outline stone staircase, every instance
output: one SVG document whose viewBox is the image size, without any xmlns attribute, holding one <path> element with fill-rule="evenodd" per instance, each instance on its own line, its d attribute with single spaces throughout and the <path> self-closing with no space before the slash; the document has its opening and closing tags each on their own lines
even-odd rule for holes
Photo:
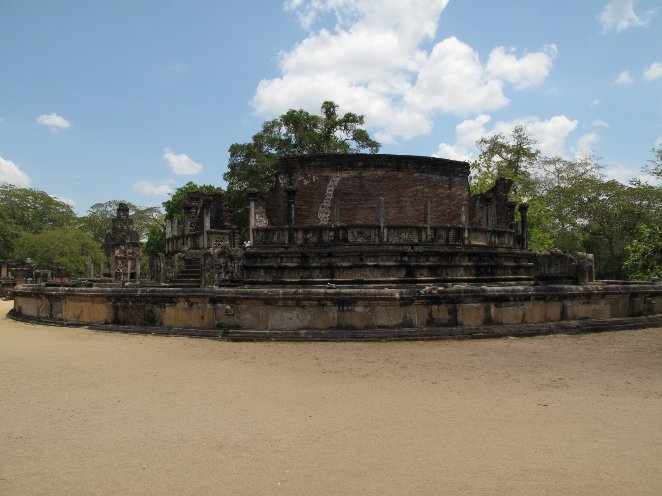
<svg viewBox="0 0 662 496">
<path fill-rule="evenodd" d="M 183 266 L 178 272 L 171 282 L 170 285 L 174 287 L 187 288 L 197 288 L 201 287 L 201 276 L 202 274 L 201 261 L 199 257 L 193 258 L 186 258 Z"/>
</svg>

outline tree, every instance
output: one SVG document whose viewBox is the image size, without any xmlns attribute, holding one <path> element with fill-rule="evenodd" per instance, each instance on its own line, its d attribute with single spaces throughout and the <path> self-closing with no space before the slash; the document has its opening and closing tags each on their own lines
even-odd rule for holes
<svg viewBox="0 0 662 496">
<path fill-rule="evenodd" d="M 627 275 L 623 265 L 628 257 L 627 245 L 639 234 L 644 244 L 651 245 L 649 238 L 645 238 L 641 226 L 662 225 L 662 189 L 635 180 L 629 185 L 606 180 L 602 173 L 603 166 L 593 157 L 584 157 L 573 161 L 557 157 L 545 157 L 537 150 L 535 141 L 528 137 L 525 128 L 516 126 L 508 137 L 498 134 L 480 139 L 477 143 L 481 155 L 472 164 L 472 190 L 477 193 L 489 189 L 499 175 L 514 180 L 512 192 L 513 200 L 529 202 L 529 247 L 534 251 L 557 249 L 572 253 L 584 251 L 595 254 L 596 272 L 600 278 L 621 279 Z M 657 161 L 648 170 L 653 173 L 657 170 L 653 166 L 660 163 L 660 150 L 655 150 Z"/>
<path fill-rule="evenodd" d="M 149 227 L 147 236 L 147 240 L 142 247 L 142 253 L 147 256 L 150 260 L 159 253 L 165 253 L 166 245 L 166 238 L 165 227 L 162 225 L 154 225 Z"/>
<path fill-rule="evenodd" d="M 13 258 L 14 254 L 14 243 L 20 231 L 14 223 L 4 211 L 0 210 L 0 260 Z"/>
<path fill-rule="evenodd" d="M 649 160 L 649 164 L 643 169 L 657 179 L 662 181 L 662 143 L 655 150 L 655 148 L 651 150 L 654 155 L 654 159 Z"/>
<path fill-rule="evenodd" d="M 507 137 L 500 133 L 481 138 L 476 143 L 480 153 L 478 159 L 471 164 L 472 172 L 471 185 L 472 193 L 481 193 L 492 187 L 498 177 L 502 177 L 513 180 L 513 186 L 512 195 L 516 201 L 527 200 L 533 195 L 536 188 L 535 182 L 532 176 L 534 165 L 540 156 L 540 151 L 536 148 L 537 142 L 528 135 L 525 126 L 517 125 L 511 131 L 511 135 Z"/>
<path fill-rule="evenodd" d="M 45 229 L 68 227 L 74 226 L 76 222 L 76 215 L 70 205 L 42 191 L 31 188 L 21 188 L 5 183 L 0 186 L 0 209 L 14 224 L 19 229 L 32 233 L 37 233 Z"/>
<path fill-rule="evenodd" d="M 176 189 L 174 193 L 172 193 L 170 199 L 162 203 L 165 210 L 165 219 L 172 219 L 176 217 L 180 225 L 183 225 L 184 221 L 184 207 L 188 193 L 197 191 L 201 191 L 206 194 L 210 194 L 215 192 L 222 191 L 219 187 L 211 185 L 198 185 L 190 181 L 187 184 Z"/>
<path fill-rule="evenodd" d="M 625 248 L 627 257 L 623 265 L 631 279 L 640 280 L 650 280 L 654 277 L 658 277 L 662 276 L 662 227 L 658 225 L 641 224 L 637 226 L 637 231 L 633 240 Z"/>
<path fill-rule="evenodd" d="M 302 109 L 289 111 L 278 118 L 264 123 L 261 131 L 255 134 L 250 143 L 235 143 L 230 146 L 229 153 L 228 171 L 224 175 L 231 204 L 238 225 L 243 225 L 247 200 L 246 189 L 255 187 L 260 194 L 266 194 L 274 184 L 277 160 L 280 156 L 297 155 L 351 153 L 367 152 L 377 153 L 382 145 L 372 139 L 364 128 L 364 116 L 348 112 L 342 115 L 338 114 L 339 106 L 330 100 L 322 103 L 320 115 L 311 114 Z"/>
<path fill-rule="evenodd" d="M 87 267 L 88 255 L 95 264 L 105 259 L 98 242 L 90 234 L 70 227 L 46 229 L 38 233 L 22 232 L 18 237 L 15 244 L 16 257 L 22 259 L 32 258 L 38 268 L 62 268 L 72 278 L 77 278 L 85 275 Z"/>
<path fill-rule="evenodd" d="M 150 227 L 157 225 L 162 222 L 163 215 L 159 207 L 140 207 L 123 200 L 111 200 L 106 202 L 93 204 L 88 210 L 87 215 L 79 218 L 79 224 L 82 229 L 88 232 L 102 244 L 105 239 L 105 235 L 112 229 L 112 219 L 116 217 L 118 207 L 120 203 L 126 203 L 129 208 L 129 214 L 132 218 L 134 222 L 134 228 L 139 234 L 141 239 L 146 239 Z"/>
</svg>

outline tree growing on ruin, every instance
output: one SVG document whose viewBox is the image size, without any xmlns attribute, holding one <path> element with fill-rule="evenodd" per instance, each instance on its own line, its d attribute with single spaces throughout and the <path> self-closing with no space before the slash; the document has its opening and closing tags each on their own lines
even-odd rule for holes
<svg viewBox="0 0 662 496">
<path fill-rule="evenodd" d="M 232 144 L 229 149 L 228 171 L 223 175 L 227 183 L 227 191 L 238 225 L 243 225 L 247 200 L 247 188 L 256 188 L 260 194 L 264 194 L 274 185 L 277 160 L 280 156 L 297 155 L 356 153 L 364 152 L 377 153 L 382 145 L 371 138 L 367 130 L 363 128 L 365 121 L 364 116 L 349 112 L 340 115 L 338 105 L 332 101 L 324 101 L 319 115 L 311 114 L 304 110 L 290 110 L 277 118 L 263 123 L 262 130 L 255 134 L 250 142 Z"/>
<path fill-rule="evenodd" d="M 184 206 L 189 192 L 201 191 L 208 195 L 222 190 L 219 187 L 207 184 L 199 185 L 191 181 L 186 184 L 178 188 L 170 195 L 170 199 L 162 203 L 165 210 L 165 219 L 171 219 L 176 218 L 181 226 L 184 222 Z"/>
</svg>

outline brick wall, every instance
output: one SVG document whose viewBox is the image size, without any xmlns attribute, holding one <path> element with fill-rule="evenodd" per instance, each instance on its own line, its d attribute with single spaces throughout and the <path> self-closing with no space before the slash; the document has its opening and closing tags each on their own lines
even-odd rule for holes
<svg viewBox="0 0 662 496">
<path fill-rule="evenodd" d="M 467 163 L 437 158 L 409 156 L 369 154 L 334 155 L 285 157 L 279 162 L 278 183 L 264 204 L 270 225 L 285 225 L 287 221 L 287 194 L 284 188 L 289 185 L 296 186 L 296 225 L 329 224 L 333 222 L 334 202 L 338 202 L 339 224 L 378 224 L 378 198 L 384 197 L 386 224 L 424 224 L 424 203 L 427 198 L 430 203 L 430 224 L 442 224 L 458 225 L 461 221 L 461 205 L 469 200 L 468 179 L 469 167 Z"/>
</svg>

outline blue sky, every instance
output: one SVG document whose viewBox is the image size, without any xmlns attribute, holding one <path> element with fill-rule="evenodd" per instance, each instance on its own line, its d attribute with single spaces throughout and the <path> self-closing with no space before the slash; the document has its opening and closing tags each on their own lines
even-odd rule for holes
<svg viewBox="0 0 662 496">
<path fill-rule="evenodd" d="M 160 205 L 169 192 L 189 181 L 222 186 L 230 144 L 249 141 L 262 122 L 295 107 L 318 113 L 322 100 L 333 99 L 345 110 L 364 114 L 371 133 L 383 142 L 383 153 L 433 155 L 464 160 L 475 156 L 474 140 L 495 131 L 507 132 L 515 123 L 525 123 L 546 154 L 571 158 L 591 152 L 600 158 L 610 176 L 623 181 L 641 174 L 640 169 L 652 156 L 650 150 L 662 140 L 662 6 L 658 0 L 449 0 L 304 0 L 231 2 L 167 0 L 66 1 L 0 0 L 0 180 L 40 189 L 72 203 L 80 215 L 95 203 L 122 198 L 142 206 Z"/>
</svg>

